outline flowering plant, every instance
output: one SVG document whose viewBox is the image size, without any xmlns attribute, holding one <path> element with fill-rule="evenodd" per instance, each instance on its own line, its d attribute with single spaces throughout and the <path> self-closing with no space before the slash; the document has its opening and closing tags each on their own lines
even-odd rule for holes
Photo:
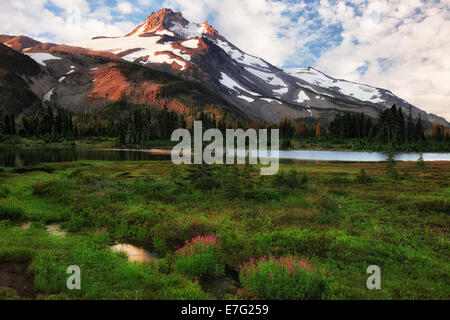
<svg viewBox="0 0 450 320">
<path fill-rule="evenodd" d="M 188 275 L 194 277 L 206 278 L 224 275 L 225 271 L 224 265 L 222 262 L 222 256 L 219 243 L 219 239 L 215 236 L 199 236 L 189 241 L 188 240 L 184 246 L 176 251 L 174 268 L 176 272 Z"/>
<path fill-rule="evenodd" d="M 240 279 L 248 296 L 250 293 L 260 299 L 283 300 L 317 300 L 325 298 L 329 288 L 327 277 L 328 273 L 326 270 L 320 271 L 315 268 L 305 259 L 300 260 L 295 257 L 291 256 L 289 257 L 263 257 L 259 259 L 251 259 L 240 266 Z"/>
</svg>

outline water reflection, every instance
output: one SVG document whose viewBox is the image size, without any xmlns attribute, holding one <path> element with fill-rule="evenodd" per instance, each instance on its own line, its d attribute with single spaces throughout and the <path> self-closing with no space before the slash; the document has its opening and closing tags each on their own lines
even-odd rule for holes
<svg viewBox="0 0 450 320">
<path fill-rule="evenodd" d="M 171 150 L 161 150 L 153 149 L 149 150 L 117 149 L 73 149 L 69 148 L 49 149 L 34 148 L 32 149 L 10 148 L 0 148 L 0 166 L 13 167 L 32 166 L 41 163 L 64 162 L 68 162 L 88 160 L 105 161 L 141 161 L 164 160 L 171 160 Z M 302 160 L 325 161 L 372 162 L 377 162 L 386 161 L 387 155 L 383 153 L 371 152 L 320 151 L 294 150 L 292 151 L 279 151 L 279 158 L 282 160 Z M 450 153 L 423 153 L 424 161 L 450 161 Z M 399 153 L 394 156 L 397 161 L 417 161 L 420 155 L 417 153 Z M 245 151 L 239 149 L 238 154 L 245 154 Z M 268 151 L 268 156 L 271 156 L 270 151 Z"/>
<path fill-rule="evenodd" d="M 60 225 L 55 223 L 56 224 L 51 224 L 46 226 L 46 231 L 51 235 L 63 237 L 65 237 L 67 233 L 65 231 L 61 230 L 61 226 Z"/>
<path fill-rule="evenodd" d="M 122 252 L 127 254 L 129 263 L 130 262 L 145 263 L 153 262 L 157 262 L 158 258 L 158 256 L 144 249 L 135 246 L 130 244 L 118 244 L 116 245 L 111 247 L 112 252 Z"/>
<path fill-rule="evenodd" d="M 20 167 L 37 165 L 41 163 L 68 162 L 88 160 L 103 161 L 140 161 L 163 160 L 170 160 L 171 158 L 170 154 L 147 152 L 139 152 L 127 150 L 111 150 L 59 148 L 0 148 L 0 166 L 11 167 Z"/>
</svg>

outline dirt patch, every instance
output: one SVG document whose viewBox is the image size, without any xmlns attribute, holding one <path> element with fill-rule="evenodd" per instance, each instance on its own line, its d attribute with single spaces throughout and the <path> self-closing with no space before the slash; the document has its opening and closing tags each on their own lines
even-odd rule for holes
<svg viewBox="0 0 450 320">
<path fill-rule="evenodd" d="M 33 284 L 34 282 L 32 277 L 27 271 L 29 264 L 28 262 L 0 262 L 0 288 L 8 288 L 15 291 L 20 299 L 34 299 L 36 295 L 34 289 Z"/>
</svg>

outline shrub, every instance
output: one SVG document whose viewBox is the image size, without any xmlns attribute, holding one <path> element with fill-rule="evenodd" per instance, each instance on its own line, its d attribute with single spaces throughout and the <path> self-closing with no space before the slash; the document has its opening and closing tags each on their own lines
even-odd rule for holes
<svg viewBox="0 0 450 320">
<path fill-rule="evenodd" d="M 287 176 L 283 170 L 282 170 L 273 177 L 272 183 L 272 187 L 279 190 L 286 188 L 290 190 L 294 190 L 304 188 L 308 183 L 309 179 L 305 171 L 301 177 L 300 177 L 296 169 L 291 169 Z"/>
<path fill-rule="evenodd" d="M 399 175 L 396 167 L 397 163 L 395 160 L 394 155 L 390 150 L 387 154 L 387 158 L 386 169 L 387 174 L 394 179 L 397 180 L 399 179 Z"/>
<path fill-rule="evenodd" d="M 191 183 L 196 189 L 203 190 L 209 190 L 217 188 L 220 185 L 219 180 L 216 174 L 217 167 L 204 164 L 199 165 L 193 165 L 189 166 L 186 170 L 187 174 L 186 179 L 191 182 Z"/>
<path fill-rule="evenodd" d="M 0 198 L 4 198 L 8 197 L 8 196 L 10 193 L 10 191 L 8 187 L 4 186 L 0 186 Z"/>
<path fill-rule="evenodd" d="M 0 300 L 20 300 L 20 298 L 14 290 L 10 288 L 6 287 L 0 287 Z"/>
<path fill-rule="evenodd" d="M 20 219 L 23 215 L 24 213 L 22 208 L 15 204 L 11 202 L 7 201 L 3 201 L 1 202 L 0 203 L 0 220 L 10 219 L 11 220 L 16 220 Z"/>
<path fill-rule="evenodd" d="M 179 273 L 194 277 L 207 278 L 211 278 L 221 276 L 225 274 L 225 268 L 222 262 L 222 256 L 218 242 L 219 242 L 218 238 L 214 236 L 199 236 L 194 238 L 176 252 L 174 270 Z"/>
<path fill-rule="evenodd" d="M 421 152 L 418 160 L 417 161 L 417 166 L 420 168 L 425 168 L 426 166 L 425 161 L 424 163 L 423 153 Z"/>
<path fill-rule="evenodd" d="M 56 181 L 40 182 L 34 185 L 33 186 L 33 195 L 44 197 L 54 198 L 62 201 L 66 201 L 70 199 L 70 191 L 73 187 L 73 185 L 70 181 L 64 180 L 58 180 Z"/>
<path fill-rule="evenodd" d="M 367 184 L 371 182 L 372 182 L 372 180 L 370 176 L 366 173 L 365 169 L 361 169 L 360 174 L 357 176 L 356 181 L 358 183 L 363 184 Z"/>
<path fill-rule="evenodd" d="M 244 290 L 259 299 L 280 300 L 317 300 L 326 298 L 329 290 L 329 284 L 326 271 L 320 271 L 314 268 L 304 259 L 300 260 L 293 256 L 276 258 L 274 257 L 255 259 L 250 259 L 249 262 L 242 264 L 240 270 L 240 278 L 241 282 L 244 286 Z"/>
</svg>

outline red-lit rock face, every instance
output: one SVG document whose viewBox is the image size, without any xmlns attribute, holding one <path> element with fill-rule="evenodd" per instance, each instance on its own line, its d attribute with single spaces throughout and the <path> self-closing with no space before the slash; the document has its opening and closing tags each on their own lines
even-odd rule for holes
<svg viewBox="0 0 450 320">
<path fill-rule="evenodd" d="M 17 51 L 21 52 L 26 49 L 27 49 L 38 45 L 42 43 L 40 42 L 25 36 L 19 36 L 15 37 L 11 37 L 10 39 L 4 38 L 5 41 L 3 43 L 13 49 Z"/>
<path fill-rule="evenodd" d="M 134 31 L 127 35 L 128 36 L 134 35 L 138 32 L 141 33 L 154 32 L 159 31 L 164 29 L 168 29 L 172 26 L 174 22 L 179 22 L 183 27 L 189 23 L 182 15 L 180 11 L 176 13 L 169 9 L 162 9 L 156 13 L 152 13 L 146 20 L 143 24 L 139 25 Z"/>
</svg>

